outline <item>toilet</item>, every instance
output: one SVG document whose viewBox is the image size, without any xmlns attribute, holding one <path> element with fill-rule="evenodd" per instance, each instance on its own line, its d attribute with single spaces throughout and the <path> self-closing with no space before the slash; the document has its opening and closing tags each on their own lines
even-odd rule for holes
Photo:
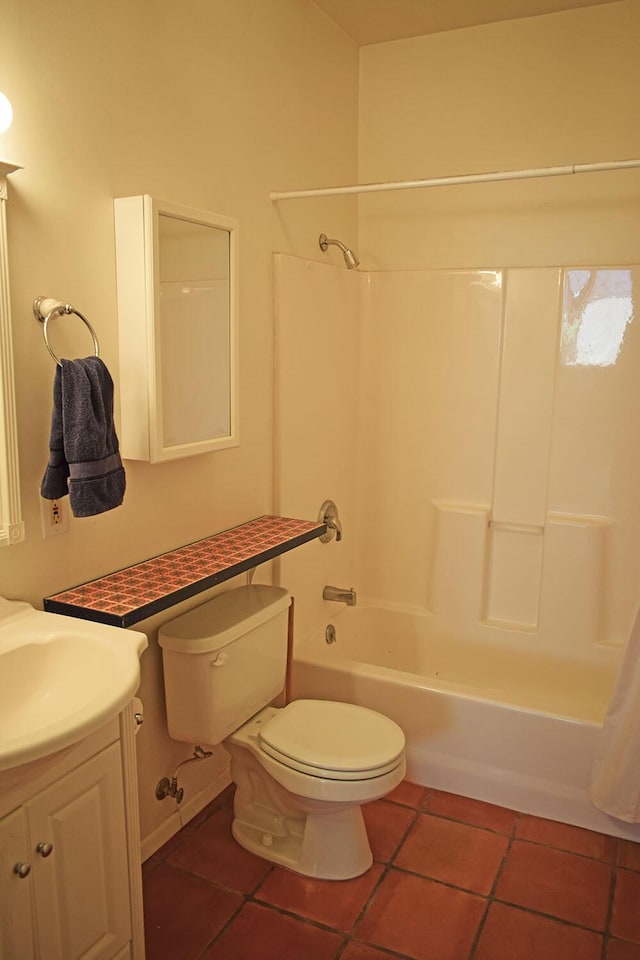
<svg viewBox="0 0 640 960">
<path fill-rule="evenodd" d="M 287 660 L 288 613 L 291 599 L 286 589 L 264 585 L 245 585 L 220 595 L 163 626 L 158 634 L 163 658 L 168 729 L 171 738 L 193 744 L 224 744 L 231 757 L 231 776 L 236 785 L 232 834 L 239 844 L 255 854 L 305 876 L 327 879 L 347 879 L 364 873 L 373 861 L 360 805 L 387 795 L 405 776 L 405 737 L 399 726 L 385 716 L 361 706 L 334 701 L 298 700 L 277 708 L 271 704 L 284 690 Z"/>
</svg>

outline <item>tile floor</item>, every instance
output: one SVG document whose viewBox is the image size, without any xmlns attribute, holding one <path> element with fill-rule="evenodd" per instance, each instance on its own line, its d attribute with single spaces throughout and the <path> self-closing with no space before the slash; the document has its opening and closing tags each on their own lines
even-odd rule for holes
<svg viewBox="0 0 640 960">
<path fill-rule="evenodd" d="M 444 960 L 640 960 L 640 845 L 404 782 L 386 798 L 363 808 L 374 855 L 373 867 L 362 877 L 340 882 L 310 880 L 271 865 L 241 849 L 231 838 L 232 788 L 228 789 L 143 865 L 147 960 Z"/>
</svg>

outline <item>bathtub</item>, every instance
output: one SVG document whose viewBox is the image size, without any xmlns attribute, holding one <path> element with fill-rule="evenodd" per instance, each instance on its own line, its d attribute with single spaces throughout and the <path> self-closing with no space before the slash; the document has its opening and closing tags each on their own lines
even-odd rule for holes
<svg viewBox="0 0 640 960">
<path fill-rule="evenodd" d="M 590 803 L 587 793 L 596 742 L 615 678 L 617 655 L 609 650 L 598 664 L 566 662 L 509 645 L 478 648 L 477 643 L 433 638 L 430 616 L 367 605 L 337 610 L 331 618 L 336 642 L 326 643 L 326 625 L 304 641 L 296 639 L 291 666 L 290 697 L 332 699 L 368 706 L 396 720 L 407 737 L 407 779 L 413 782 L 628 839 L 640 840 L 640 827 L 609 818 Z"/>
</svg>

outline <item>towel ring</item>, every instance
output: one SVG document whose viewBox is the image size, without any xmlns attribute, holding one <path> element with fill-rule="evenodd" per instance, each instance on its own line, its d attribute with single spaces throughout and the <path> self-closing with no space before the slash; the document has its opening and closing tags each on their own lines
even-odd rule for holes
<svg viewBox="0 0 640 960">
<path fill-rule="evenodd" d="M 53 316 L 69 315 L 74 314 L 82 320 L 90 332 L 93 342 L 95 356 L 99 358 L 99 343 L 94 329 L 86 317 L 70 304 L 65 304 L 52 298 L 39 297 L 34 300 L 33 311 L 37 320 L 43 323 L 43 335 L 48 352 L 58 365 L 62 366 L 61 361 L 54 352 L 48 340 L 48 323 Z"/>
</svg>

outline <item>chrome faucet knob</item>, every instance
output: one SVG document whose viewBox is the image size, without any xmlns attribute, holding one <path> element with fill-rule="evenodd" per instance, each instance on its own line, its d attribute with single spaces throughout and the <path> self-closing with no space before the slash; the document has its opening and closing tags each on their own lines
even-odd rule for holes
<svg viewBox="0 0 640 960">
<path fill-rule="evenodd" d="M 327 518 L 327 527 L 335 531 L 336 535 L 336 540 L 341 542 L 342 536 L 342 525 L 340 521 L 337 516 Z"/>
<path fill-rule="evenodd" d="M 322 505 L 318 514 L 318 520 L 326 524 L 327 530 L 319 539 L 323 544 L 329 542 L 335 538 L 338 542 L 342 540 L 342 525 L 338 515 L 338 510 L 334 501 L 326 500 Z"/>
</svg>

